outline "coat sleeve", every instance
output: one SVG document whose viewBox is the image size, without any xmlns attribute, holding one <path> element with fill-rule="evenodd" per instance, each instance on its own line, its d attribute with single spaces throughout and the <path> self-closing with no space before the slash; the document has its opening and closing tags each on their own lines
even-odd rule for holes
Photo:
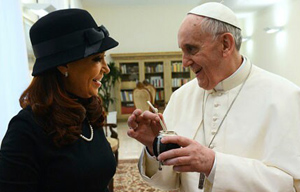
<svg viewBox="0 0 300 192">
<path fill-rule="evenodd" d="M 33 192 L 37 190 L 38 175 L 38 171 L 39 167 L 36 159 L 34 143 L 35 138 L 33 138 L 32 128 L 30 124 L 27 120 L 20 118 L 17 116 L 12 119 L 10 123 L 6 134 L 1 145 L 0 156 L 0 192 L 7 192 L 13 191 L 17 192 L 20 191 L 25 192 L 29 191 Z"/>
<path fill-rule="evenodd" d="M 153 157 L 149 155 L 146 151 L 146 149 L 144 149 L 140 157 L 138 165 L 140 173 L 144 181 L 148 182 L 151 186 L 164 190 L 174 190 L 179 188 L 179 173 L 174 172 L 172 166 L 162 166 L 162 170 L 158 170 L 158 164 L 159 162 Z"/>
</svg>

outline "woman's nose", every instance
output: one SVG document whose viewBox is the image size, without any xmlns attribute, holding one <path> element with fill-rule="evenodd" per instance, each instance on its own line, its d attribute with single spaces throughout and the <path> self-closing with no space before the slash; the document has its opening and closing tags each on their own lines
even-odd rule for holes
<svg viewBox="0 0 300 192">
<path fill-rule="evenodd" d="M 106 74 L 108 74 L 110 71 L 110 69 L 105 60 L 102 68 L 102 71 Z"/>
</svg>

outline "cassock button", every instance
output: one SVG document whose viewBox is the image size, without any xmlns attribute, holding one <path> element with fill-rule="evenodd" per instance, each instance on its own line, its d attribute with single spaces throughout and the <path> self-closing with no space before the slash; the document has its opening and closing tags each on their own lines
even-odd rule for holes
<svg viewBox="0 0 300 192">
<path fill-rule="evenodd" d="M 213 117 L 213 121 L 217 121 L 218 117 Z"/>
<path fill-rule="evenodd" d="M 218 107 L 219 105 L 220 104 L 216 103 L 215 102 L 214 107 Z"/>
<path fill-rule="evenodd" d="M 211 133 L 213 135 L 217 134 L 216 133 L 216 130 L 212 130 Z"/>
</svg>

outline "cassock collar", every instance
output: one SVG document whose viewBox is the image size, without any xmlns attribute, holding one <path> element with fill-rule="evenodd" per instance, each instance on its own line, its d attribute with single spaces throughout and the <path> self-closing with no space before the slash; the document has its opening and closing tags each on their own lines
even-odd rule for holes
<svg viewBox="0 0 300 192">
<path fill-rule="evenodd" d="M 218 83 L 214 89 L 210 90 L 208 90 L 208 93 L 219 92 L 226 91 L 231 89 L 243 83 L 243 82 L 248 74 L 251 67 L 250 61 L 245 57 L 243 55 L 243 61 L 240 67 L 230 76 L 219 83 Z"/>
</svg>

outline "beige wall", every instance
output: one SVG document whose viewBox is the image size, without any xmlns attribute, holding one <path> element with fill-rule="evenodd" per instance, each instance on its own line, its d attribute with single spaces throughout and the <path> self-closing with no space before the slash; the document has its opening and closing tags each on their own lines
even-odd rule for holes
<svg viewBox="0 0 300 192">
<path fill-rule="evenodd" d="M 297 57 L 300 53 L 299 49 L 300 39 L 300 23 L 299 19 L 300 5 L 300 0 L 287 0 L 275 6 L 262 10 L 246 19 L 242 19 L 243 29 L 243 35 L 247 36 L 250 35 L 252 36 L 251 40 L 244 43 L 242 47 L 241 52 L 248 56 L 256 65 L 287 78 L 299 85 L 300 85 L 300 63 Z M 112 36 L 120 42 L 120 46 L 111 50 L 106 54 L 113 53 L 151 52 L 168 51 L 178 51 L 177 38 L 177 32 L 182 20 L 188 11 L 194 7 L 188 6 L 145 6 L 121 6 L 85 7 L 83 2 L 83 8 L 87 9 L 95 18 L 99 24 L 105 25 L 109 30 Z M 273 34 L 267 34 L 262 30 L 266 27 L 284 24 L 284 30 L 279 33 Z"/>
<path fill-rule="evenodd" d="M 115 6 L 93 7 L 83 7 L 91 13 L 96 20 L 98 24 L 102 24 L 108 28 L 112 37 L 119 41 L 120 45 L 107 53 L 123 53 L 146 52 L 176 51 L 179 51 L 177 40 L 177 31 L 185 15 L 193 7 L 187 6 L 174 6 Z"/>
<path fill-rule="evenodd" d="M 292 81 L 298 85 L 300 85 L 300 61 L 298 58 L 300 55 L 300 21 L 299 17 L 300 9 L 300 0 L 287 0 L 279 4 L 268 8 L 259 12 L 252 17 L 249 18 L 244 21 L 244 25 L 245 33 L 252 36 L 251 40 L 246 42 L 243 46 L 242 52 L 249 56 L 253 63 L 267 70 L 280 75 Z M 267 34 L 263 29 L 266 27 L 271 27 L 274 26 L 284 26 L 283 30 L 277 33 L 271 34 Z M 249 32 L 245 30 L 249 28 Z"/>
</svg>

